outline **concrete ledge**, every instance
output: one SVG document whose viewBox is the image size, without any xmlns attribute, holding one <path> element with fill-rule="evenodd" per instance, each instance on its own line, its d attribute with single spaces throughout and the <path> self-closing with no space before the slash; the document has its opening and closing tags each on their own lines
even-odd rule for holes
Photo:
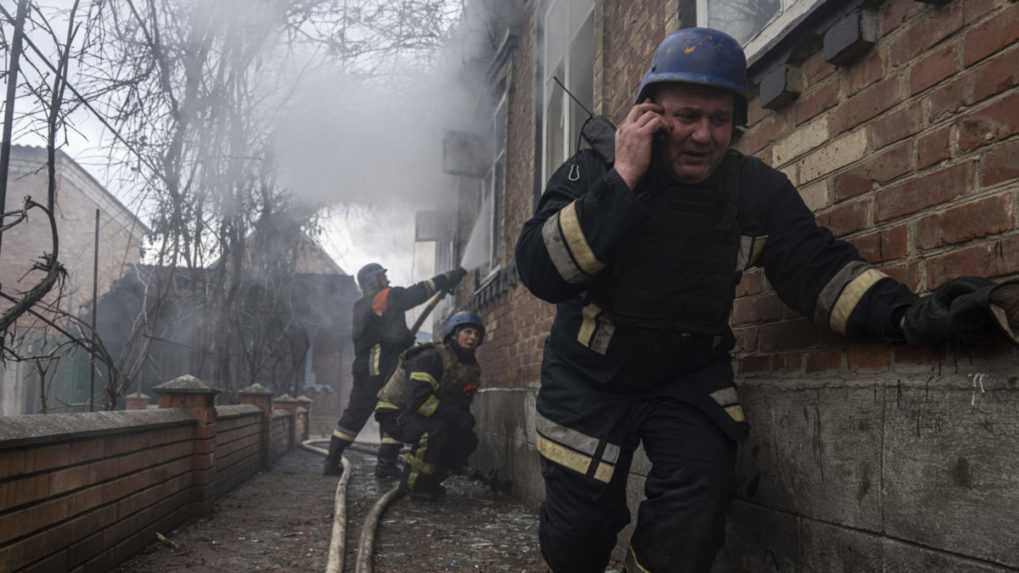
<svg viewBox="0 0 1019 573">
<path fill-rule="evenodd" d="M 64 414 L 44 414 L 9 417 L 0 417 L 0 450 L 18 448 L 30 445 L 35 445 L 121 433 L 127 433 L 197 423 L 188 411 L 175 409 L 144 410 Z"/>
<path fill-rule="evenodd" d="M 232 405 L 228 406 L 216 406 L 217 418 L 221 420 L 249 415 L 260 415 L 261 411 L 257 406 L 251 405 Z"/>
</svg>

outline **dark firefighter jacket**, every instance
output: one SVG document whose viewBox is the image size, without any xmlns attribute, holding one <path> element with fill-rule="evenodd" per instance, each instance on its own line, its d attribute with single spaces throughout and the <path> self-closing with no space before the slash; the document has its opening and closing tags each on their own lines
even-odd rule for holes
<svg viewBox="0 0 1019 573">
<path fill-rule="evenodd" d="M 405 312 L 425 302 L 435 293 L 448 287 L 446 275 L 439 275 L 408 287 L 388 287 L 372 293 L 367 293 L 354 304 L 353 315 L 353 340 L 355 356 L 351 371 L 355 379 L 370 376 L 387 375 L 401 353 L 413 344 L 414 338 L 406 324 Z"/>
<path fill-rule="evenodd" d="M 407 350 L 401 357 L 400 364 L 380 391 L 376 411 L 381 412 L 391 411 L 412 412 L 428 417 L 441 417 L 447 413 L 468 412 L 472 400 L 481 383 L 480 368 L 472 356 L 468 361 L 461 360 L 447 344 L 423 344 Z"/>
<path fill-rule="evenodd" d="M 714 188 L 736 189 L 727 199 L 734 202 L 728 211 L 735 222 L 729 238 L 720 232 L 717 245 L 713 239 L 659 242 L 668 233 L 671 214 L 654 205 L 654 188 L 661 180 L 648 174 L 633 192 L 594 150 L 582 150 L 552 174 L 534 217 L 525 223 L 516 247 L 516 261 L 521 280 L 535 296 L 557 305 L 555 319 L 545 346 L 545 362 L 574 377 L 600 385 L 623 379 L 676 376 L 681 371 L 659 372 L 655 365 L 676 365 L 675 355 L 686 337 L 693 341 L 687 373 L 707 365 L 697 358 L 714 353 L 713 361 L 725 356 L 735 343 L 727 321 L 741 272 L 759 266 L 784 303 L 825 328 L 852 337 L 893 339 L 901 335 L 893 323 L 915 297 L 907 288 L 864 261 L 853 246 L 820 227 L 786 176 L 756 159 L 731 151 L 723 164 L 697 191 Z M 657 303 L 665 315 L 686 309 L 722 308 L 720 325 L 716 313 L 692 313 L 685 323 L 681 314 L 651 328 L 615 317 L 612 306 L 633 307 L 646 314 Z M 563 424 L 582 415 L 577 405 L 539 399 L 539 412 Z M 683 293 L 655 283 L 662 280 L 689 283 Z M 731 265 L 731 282 L 722 284 L 718 264 Z M 697 281 L 683 278 L 684 269 L 711 288 L 696 288 Z M 657 274 L 647 261 L 656 257 L 663 270 Z M 683 186 L 673 183 L 672 196 L 683 197 Z M 705 260 L 705 252 L 724 258 L 720 263 Z M 641 276 L 625 277 L 631 268 Z M 650 294 L 641 291 L 641 284 L 649 285 Z M 631 366 L 640 362 L 636 377 Z M 685 267 L 676 261 L 695 261 Z"/>
</svg>

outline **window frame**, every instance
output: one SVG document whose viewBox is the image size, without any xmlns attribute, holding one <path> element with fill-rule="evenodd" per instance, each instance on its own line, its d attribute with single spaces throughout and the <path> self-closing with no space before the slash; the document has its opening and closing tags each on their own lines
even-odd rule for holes
<svg viewBox="0 0 1019 573">
<path fill-rule="evenodd" d="M 828 4 L 830 0 L 779 0 L 781 11 L 768 22 L 763 29 L 757 32 L 743 45 L 748 61 L 751 65 L 761 59 L 773 48 L 806 19 L 822 7 Z M 694 0 L 696 26 L 708 26 L 708 5 L 713 0 Z"/>
<path fill-rule="evenodd" d="M 539 80 L 542 94 L 540 112 L 540 141 L 541 181 L 545 183 L 559 164 L 552 165 L 549 157 L 550 111 L 554 97 L 559 99 L 559 121 L 561 125 L 561 163 L 576 152 L 576 133 L 583 123 L 573 116 L 577 111 L 577 107 L 569 96 L 555 83 L 556 69 L 562 64 L 563 68 L 561 81 L 572 90 L 574 85 L 573 55 L 576 43 L 585 26 L 590 25 L 592 38 L 590 75 L 593 90 L 594 64 L 594 20 L 597 2 L 593 0 L 550 0 L 545 3 L 541 19 L 541 76 Z M 561 5 L 565 13 L 564 22 L 567 28 L 559 60 L 552 62 L 549 53 L 550 23 L 550 14 Z M 588 107 L 595 108 L 592 100 Z M 574 5 L 585 2 L 586 6 Z"/>
</svg>

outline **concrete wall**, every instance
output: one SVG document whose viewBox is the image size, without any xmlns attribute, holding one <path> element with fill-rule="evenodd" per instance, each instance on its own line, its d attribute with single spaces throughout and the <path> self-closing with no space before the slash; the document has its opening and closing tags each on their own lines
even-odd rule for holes
<svg viewBox="0 0 1019 573">
<path fill-rule="evenodd" d="M 206 414 L 192 404 L 177 403 L 183 407 L 143 409 L 119 412 L 19 416 L 0 418 L 0 571 L 107 571 L 155 541 L 155 533 L 170 531 L 192 517 L 208 514 L 214 501 L 253 475 L 291 447 L 295 414 L 278 410 L 273 414 L 271 427 L 263 409 L 254 405 L 221 406 Z M 270 457 L 269 443 L 276 444 Z"/>
<path fill-rule="evenodd" d="M 741 485 L 719 571 L 1009 571 L 1019 569 L 1015 515 L 1019 515 L 1019 453 L 1012 447 L 1019 427 L 1012 420 L 1018 395 L 1015 351 L 998 344 L 973 354 L 936 354 L 902 346 L 851 343 L 818 330 L 783 305 L 760 272 L 750 272 L 742 281 L 731 321 L 739 340 L 734 359 L 752 435 L 741 453 Z M 879 268 L 922 293 L 959 274 L 1004 278 L 1019 273 L 1019 236 L 1016 232 L 1019 136 L 1019 4 L 1008 0 L 952 0 L 941 6 L 909 0 L 866 2 L 865 24 L 875 31 L 874 46 L 838 66 L 825 60 L 823 34 L 862 5 L 858 2 L 828 2 L 825 10 L 793 31 L 776 53 L 755 62 L 751 72 L 757 82 L 784 59 L 794 94 L 781 104 L 752 99 L 749 129 L 738 147 L 787 173 L 821 223 L 857 246 Z M 516 284 L 474 302 L 485 317 L 490 337 L 480 353 L 485 385 L 475 404 L 483 446 L 471 463 L 513 481 L 516 494 L 536 505 L 543 495 L 533 438 L 533 401 L 539 381 L 540 350 L 554 310 Z M 692 2 L 600 0 L 596 6 L 595 97 L 598 110 L 619 121 L 657 42 L 678 25 Z M 532 2 L 514 54 L 510 101 L 505 240 L 510 254 L 521 224 L 534 210 L 537 130 L 535 78 L 539 2 Z M 632 505 L 638 504 L 649 463 L 638 452 L 630 480 Z"/>
</svg>

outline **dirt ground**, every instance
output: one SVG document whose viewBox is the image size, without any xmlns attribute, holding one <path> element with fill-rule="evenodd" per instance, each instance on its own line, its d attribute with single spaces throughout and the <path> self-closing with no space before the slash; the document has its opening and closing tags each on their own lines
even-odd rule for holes
<svg viewBox="0 0 1019 573">
<path fill-rule="evenodd" d="M 261 473 L 218 501 L 212 517 L 198 520 L 165 535 L 175 545 L 156 543 L 115 571 L 130 573 L 281 571 L 322 573 L 326 568 L 336 479 L 321 476 L 321 456 L 298 449 L 281 459 L 269 473 Z M 537 515 L 505 495 L 493 493 L 486 485 L 459 475 L 446 481 L 448 493 L 444 501 L 436 503 L 399 499 L 386 511 L 376 543 L 375 573 L 501 572 L 546 572 L 537 543 Z M 348 492 L 347 553 L 345 571 L 353 572 L 361 524 L 374 502 L 393 483 L 377 483 L 373 476 L 374 457 L 350 450 L 347 455 L 354 467 Z"/>
</svg>

